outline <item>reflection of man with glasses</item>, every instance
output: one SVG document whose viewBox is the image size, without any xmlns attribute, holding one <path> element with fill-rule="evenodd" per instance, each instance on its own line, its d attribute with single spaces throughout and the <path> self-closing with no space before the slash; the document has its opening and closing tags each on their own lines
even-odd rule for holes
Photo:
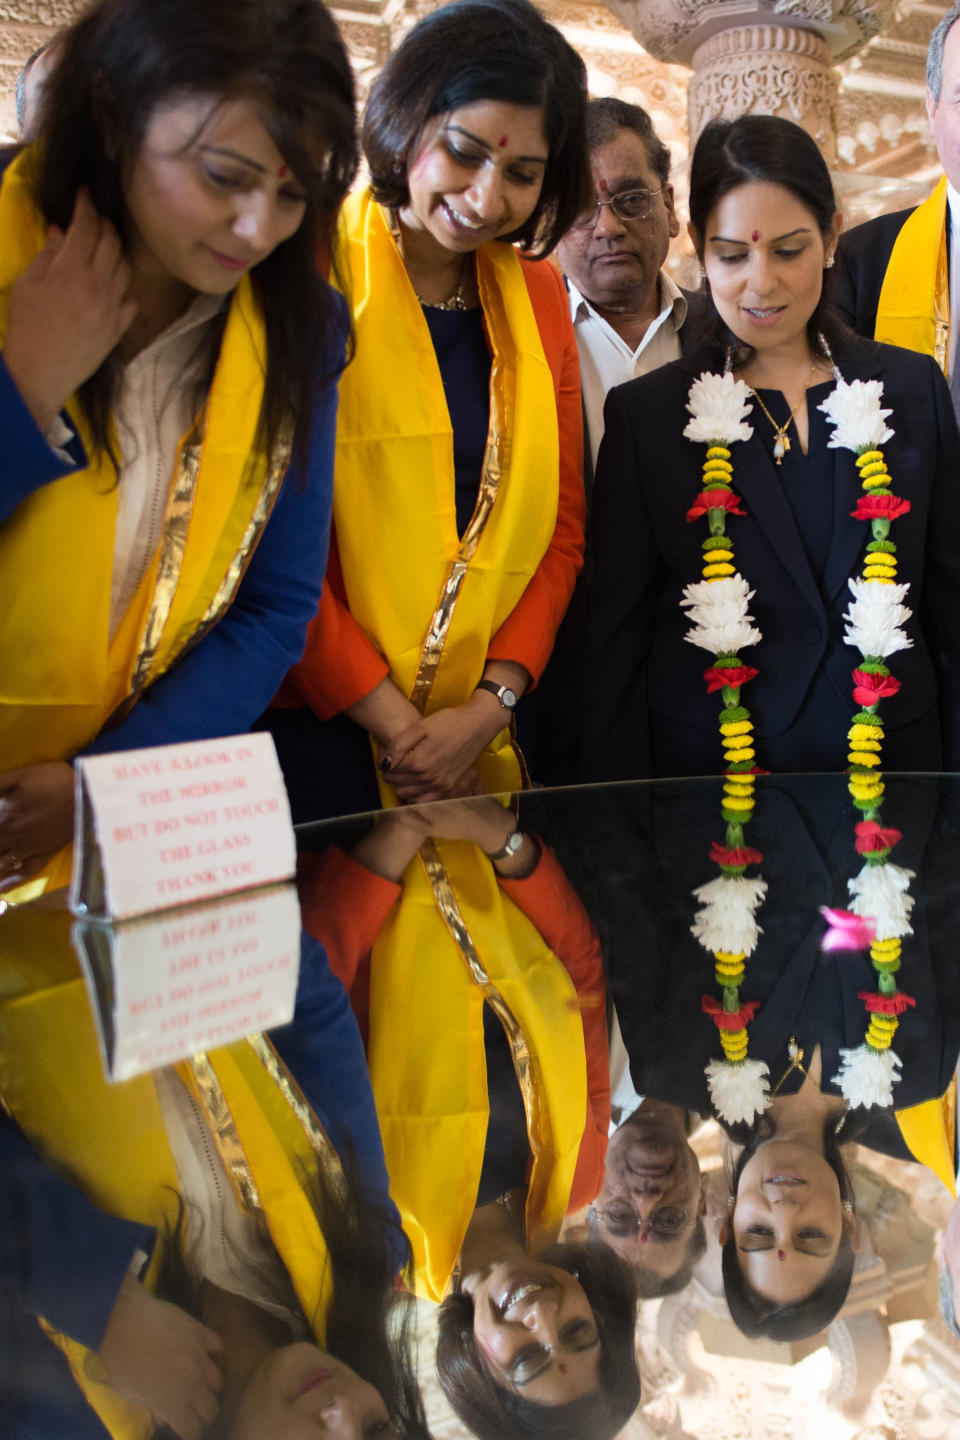
<svg viewBox="0 0 960 1440">
<path fill-rule="evenodd" d="M 626 1055 L 615 1031 L 611 1047 L 611 1075 L 614 1109 L 602 1192 L 588 1213 L 588 1225 L 635 1269 L 639 1293 L 645 1298 L 675 1293 L 685 1287 L 706 1244 L 703 1216 L 706 1197 L 697 1157 L 687 1141 L 687 1113 L 683 1108 L 651 1099 L 639 1099 L 633 1091 L 626 1062 L 620 1076 L 616 1076 L 618 1048 L 625 1063 Z"/>
<path fill-rule="evenodd" d="M 595 207 L 581 215 L 558 247 L 558 257 L 567 279 L 579 353 L 591 475 L 603 433 L 603 407 L 608 389 L 681 357 L 681 329 L 687 317 L 687 297 L 662 270 L 672 238 L 679 230 L 669 176 L 671 156 L 642 108 L 611 98 L 592 101 L 588 107 L 587 134 L 596 192 Z"/>
</svg>

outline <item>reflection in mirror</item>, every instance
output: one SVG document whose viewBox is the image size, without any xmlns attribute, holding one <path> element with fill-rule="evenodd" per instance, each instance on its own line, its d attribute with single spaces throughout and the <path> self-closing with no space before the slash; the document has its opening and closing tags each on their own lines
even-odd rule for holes
<svg viewBox="0 0 960 1440">
<path fill-rule="evenodd" d="M 364 1056 L 345 993 L 317 943 L 303 936 L 294 1017 L 267 1039 L 262 1033 L 118 1083 L 106 1080 L 87 989 L 70 947 L 70 919 L 64 910 L 24 907 L 4 915 L 0 938 L 0 1283 L 3 1344 L 0 1378 L 4 1437 L 178 1435 L 183 1440 L 270 1440 L 316 1428 L 347 1437 L 427 1434 L 409 1356 L 409 1298 L 395 1288 L 409 1255 L 389 1189 Z M 138 928 L 106 941 L 114 953 L 135 951 Z M 200 931 L 210 922 L 209 909 L 177 920 Z"/>
<path fill-rule="evenodd" d="M 630 1272 L 598 1233 L 577 1244 L 555 1245 L 565 1216 L 593 1199 L 601 1187 L 609 1112 L 609 1081 L 603 968 L 596 932 L 554 854 L 499 801 L 487 797 L 390 810 L 349 841 L 321 848 L 327 827 L 300 838 L 317 852 L 300 856 L 304 922 L 324 944 L 362 1023 L 393 1194 L 412 1244 L 417 1292 L 442 1304 L 437 1359 L 440 1382 L 454 1410 L 477 1436 L 615 1434 L 640 1398 L 633 1337 L 634 1289 Z"/>
<path fill-rule="evenodd" d="M 661 1315 L 668 1349 L 697 1325 L 710 1349 L 760 1358 L 787 1352 L 796 1362 L 826 1342 L 834 1346 L 891 1282 L 898 1292 L 915 1287 L 900 1313 L 930 1318 L 934 1225 L 943 1225 L 942 1210 L 933 1206 L 908 1279 L 886 1236 L 881 1257 L 875 1211 L 878 1187 L 863 1183 L 863 1161 L 923 1162 L 952 1192 L 956 1165 L 954 1096 L 960 1022 L 960 987 L 954 962 L 960 821 L 956 779 L 887 777 L 883 820 L 894 832 L 897 904 L 909 890 L 896 990 L 907 994 L 895 1036 L 896 1065 L 886 1104 L 856 1105 L 844 1098 L 842 1077 L 872 1024 L 869 1001 L 885 988 L 868 950 L 823 952 L 826 925 L 818 908 L 848 909 L 864 888 L 863 816 L 850 807 L 845 777 L 758 778 L 749 843 L 763 863 L 738 871 L 764 880 L 754 943 L 745 943 L 738 1003 L 754 1007 L 745 1017 L 750 1057 L 766 1069 L 769 1104 L 752 1123 L 727 1121 L 724 1146 L 710 1140 L 718 1115 L 707 1070 L 721 1057 L 715 1002 L 726 999 L 716 945 L 702 944 L 704 892 L 718 876 L 715 840 L 725 840 L 719 781 L 607 787 L 580 795 L 523 797 L 522 815 L 539 807 L 549 818 L 543 829 L 599 928 L 626 1057 L 625 1075 L 618 1073 L 616 1028 L 611 1049 L 614 1121 L 602 1193 L 585 1218 L 632 1259 L 643 1295 L 670 1297 L 643 1318 Z M 715 1201 L 712 1194 L 723 1149 L 730 1155 L 726 1179 Z M 699 1256 L 697 1217 L 703 1205 L 705 1252 Z M 757 1338 L 753 1349 L 732 1325 Z M 665 1210 L 672 1237 L 655 1218 Z"/>
</svg>

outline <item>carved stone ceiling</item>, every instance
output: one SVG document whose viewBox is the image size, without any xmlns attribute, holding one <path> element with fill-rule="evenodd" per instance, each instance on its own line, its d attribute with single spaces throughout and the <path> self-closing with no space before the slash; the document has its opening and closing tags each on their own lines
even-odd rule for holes
<svg viewBox="0 0 960 1440">
<path fill-rule="evenodd" d="M 860 42 L 893 10 L 890 24 L 838 67 L 840 86 L 836 112 L 837 164 L 841 171 L 930 182 L 938 171 L 936 155 L 928 136 L 923 99 L 924 56 L 929 33 L 947 6 L 940 0 L 902 0 L 893 8 L 888 0 L 808 0 L 610 0 L 623 20 L 642 7 L 646 34 L 658 15 L 710 12 L 737 13 L 765 7 L 773 19 L 815 26 L 820 12 L 853 16 L 859 29 Z M 592 94 L 618 94 L 648 107 L 681 172 L 688 151 L 687 90 L 692 71 L 686 66 L 654 60 L 611 9 L 579 0 L 542 0 L 542 8 L 562 29 L 587 62 Z M 0 0 L 0 131 L 9 139 L 14 135 L 13 96 L 17 73 L 27 55 L 83 10 L 85 0 Z M 419 15 L 434 7 L 434 0 L 349 0 L 333 7 L 356 66 L 362 96 L 392 47 Z M 827 37 L 834 53 L 845 51 L 837 22 Z"/>
</svg>

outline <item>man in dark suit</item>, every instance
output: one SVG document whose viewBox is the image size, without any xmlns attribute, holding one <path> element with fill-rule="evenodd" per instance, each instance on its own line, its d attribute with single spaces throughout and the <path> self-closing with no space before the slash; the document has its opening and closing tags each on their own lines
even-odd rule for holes
<svg viewBox="0 0 960 1440">
<path fill-rule="evenodd" d="M 671 156 L 644 109 L 611 97 L 590 101 L 587 114 L 587 136 L 596 194 L 595 208 L 581 216 L 558 246 L 557 255 L 566 279 L 579 354 L 584 415 L 584 482 L 589 506 L 596 460 L 603 433 L 603 411 L 608 390 L 682 356 L 692 327 L 687 321 L 697 297 L 680 289 L 663 268 L 672 238 L 680 232 L 669 175 Z M 536 734 L 533 765 L 534 779 L 549 784 L 571 783 L 576 777 L 577 743 L 574 722 L 578 706 L 584 620 L 584 591 L 589 563 L 589 538 L 587 561 L 536 696 Z"/>
<path fill-rule="evenodd" d="M 960 4 L 953 5 L 933 31 L 928 48 L 926 103 L 931 132 L 946 175 L 925 205 L 884 215 L 857 226 L 842 236 L 838 250 L 833 299 L 853 329 L 866 336 L 900 344 L 934 355 L 952 383 L 955 412 L 960 406 L 960 366 L 954 376 L 956 345 L 947 339 L 952 328 L 960 326 L 960 280 L 960 245 L 953 243 L 960 220 L 960 46 Z M 881 305 L 881 294 L 899 254 L 908 288 L 888 289 L 888 297 Z M 923 225 L 924 212 L 931 222 Z"/>
</svg>

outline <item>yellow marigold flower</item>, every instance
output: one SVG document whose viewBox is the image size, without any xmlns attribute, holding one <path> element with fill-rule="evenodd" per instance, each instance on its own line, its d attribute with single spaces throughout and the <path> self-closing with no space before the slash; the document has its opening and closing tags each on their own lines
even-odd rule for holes
<svg viewBox="0 0 960 1440">
<path fill-rule="evenodd" d="M 721 735 L 741 735 L 749 733 L 752 729 L 752 721 L 746 720 L 731 722 L 722 722 L 720 726 Z"/>
<path fill-rule="evenodd" d="M 703 566 L 703 577 L 708 580 L 725 578 L 735 573 L 735 567 L 728 563 L 710 563 Z"/>
<path fill-rule="evenodd" d="M 870 766 L 875 767 L 881 765 L 881 759 L 879 755 L 862 750 L 851 750 L 848 754 L 848 761 L 851 765 Z"/>
<path fill-rule="evenodd" d="M 709 447 L 706 453 L 707 460 L 720 459 L 730 460 L 731 452 L 729 449 L 721 445 L 715 445 Z"/>
<path fill-rule="evenodd" d="M 891 937 L 875 940 L 871 946 L 871 953 L 887 957 L 900 954 L 902 949 L 902 941 L 900 937 Z"/>
<path fill-rule="evenodd" d="M 723 794 L 730 799 L 751 798 L 754 794 L 754 787 L 730 782 L 726 782 L 724 786 Z"/>
<path fill-rule="evenodd" d="M 856 740 L 853 744 L 853 748 L 857 750 L 876 753 L 880 752 L 882 748 L 881 740 L 870 737 Z"/>
<path fill-rule="evenodd" d="M 859 466 L 862 480 L 879 473 L 888 473 L 886 464 L 882 457 L 881 458 Z"/>
<path fill-rule="evenodd" d="M 714 548 L 704 553 L 704 562 L 719 563 L 731 561 L 734 557 L 734 551 L 728 549 Z"/>
<path fill-rule="evenodd" d="M 878 1032 L 874 1034 L 872 1026 L 868 1030 L 865 1038 L 867 1044 L 878 1050 L 884 1050 L 891 1047 L 892 1042 L 892 1037 L 883 1035 Z"/>
<path fill-rule="evenodd" d="M 862 477 L 862 485 L 864 489 L 869 490 L 875 488 L 881 488 L 888 485 L 890 477 L 885 470 L 883 472 L 868 476 Z"/>
<path fill-rule="evenodd" d="M 725 727 L 721 726 L 721 733 L 725 735 L 723 742 L 726 748 L 740 748 L 748 746 L 752 743 L 749 733 L 743 732 L 732 734 L 725 734 Z"/>
<path fill-rule="evenodd" d="M 865 452 L 857 457 L 855 462 L 858 468 L 862 468 L 872 463 L 885 460 L 882 450 L 878 449 L 873 449 Z"/>
<path fill-rule="evenodd" d="M 744 797 L 736 799 L 726 799 L 722 802 L 723 808 L 733 813 L 742 814 L 749 814 L 755 806 L 755 800 Z"/>
<path fill-rule="evenodd" d="M 863 724 L 858 722 L 851 725 L 847 737 L 849 740 L 868 739 L 877 739 L 882 740 L 884 736 L 884 732 L 882 727 Z"/>
</svg>

